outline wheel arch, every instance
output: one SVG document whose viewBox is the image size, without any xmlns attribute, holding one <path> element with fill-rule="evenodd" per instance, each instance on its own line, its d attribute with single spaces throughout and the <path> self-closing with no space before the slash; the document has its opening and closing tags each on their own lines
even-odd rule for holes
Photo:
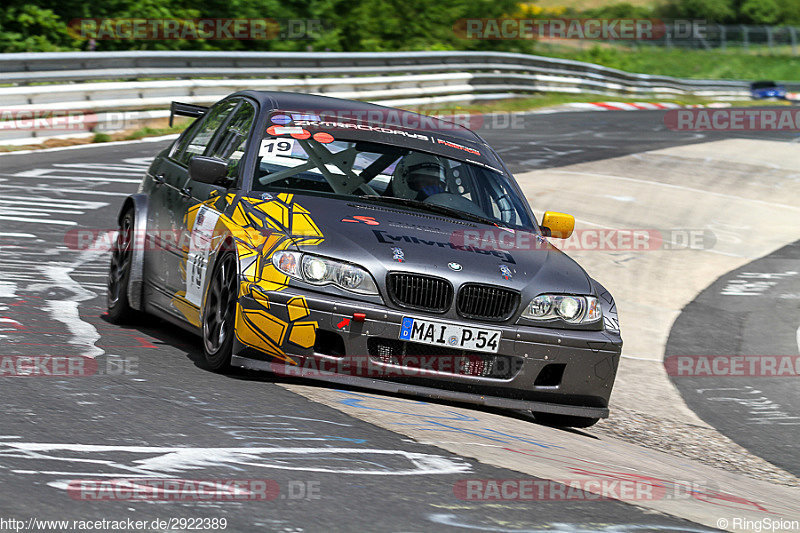
<svg viewBox="0 0 800 533">
<path fill-rule="evenodd" d="M 202 326 L 202 321 L 203 323 L 208 288 L 219 257 L 222 253 L 230 252 L 235 255 L 234 262 L 236 265 L 238 278 L 240 284 L 242 271 L 239 259 L 239 255 L 235 240 L 232 234 L 229 233 L 219 240 L 219 244 L 209 252 L 208 261 L 206 268 L 207 274 L 204 281 L 204 285 L 202 291 L 202 298 L 199 311 L 199 319 Z"/>
</svg>

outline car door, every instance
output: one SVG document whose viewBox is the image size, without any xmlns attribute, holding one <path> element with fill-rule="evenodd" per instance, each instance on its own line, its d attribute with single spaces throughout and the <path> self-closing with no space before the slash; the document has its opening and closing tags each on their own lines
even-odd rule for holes
<svg viewBox="0 0 800 533">
<path fill-rule="evenodd" d="M 229 119 L 223 123 L 203 155 L 225 161 L 229 165 L 226 184 L 216 185 L 203 183 L 189 178 L 184 188 L 191 194 L 187 197 L 186 210 L 196 211 L 196 216 L 183 218 L 186 225 L 181 229 L 189 236 L 190 246 L 184 250 L 186 270 L 183 290 L 186 303 L 198 312 L 202 301 L 202 293 L 206 283 L 212 234 L 218 218 L 228 207 L 226 194 L 230 189 L 235 189 L 242 178 L 239 173 L 256 117 L 257 111 L 255 104 L 243 98 Z"/>
<path fill-rule="evenodd" d="M 163 299 L 163 292 L 167 288 L 166 277 L 167 272 L 164 266 L 167 262 L 165 256 L 174 237 L 171 233 L 167 204 L 174 189 L 164 185 L 168 180 L 171 184 L 177 178 L 169 175 L 175 172 L 175 166 L 172 160 L 175 154 L 182 150 L 193 135 L 203 118 L 199 118 L 183 132 L 179 138 L 167 149 L 158 154 L 148 170 L 142 191 L 148 195 L 147 226 L 144 261 L 147 274 L 145 287 L 146 293 L 145 301 L 152 302 Z"/>
<path fill-rule="evenodd" d="M 184 258 L 183 248 L 188 245 L 188 236 L 184 231 L 184 218 L 192 195 L 187 188 L 188 174 L 188 160 L 195 155 L 203 155 L 209 147 L 220 126 L 228 120 L 241 99 L 230 98 L 213 105 L 196 126 L 175 146 L 159 164 L 158 189 L 151 197 L 149 218 L 154 222 L 152 227 L 156 229 L 151 240 L 154 250 L 150 261 L 146 266 L 148 274 L 158 285 L 159 290 L 148 296 L 152 302 L 171 312 L 186 317 L 182 309 L 176 309 L 174 300 L 178 292 L 183 290 L 185 275 L 182 262 Z"/>
</svg>

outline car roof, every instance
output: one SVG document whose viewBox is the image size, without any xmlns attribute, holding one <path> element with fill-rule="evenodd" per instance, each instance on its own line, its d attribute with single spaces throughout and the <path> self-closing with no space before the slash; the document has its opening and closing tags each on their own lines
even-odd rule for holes
<svg viewBox="0 0 800 533">
<path fill-rule="evenodd" d="M 249 96 L 272 109 L 285 111 L 322 110 L 333 112 L 369 113 L 370 111 L 380 113 L 384 116 L 391 110 L 393 117 L 397 117 L 401 124 L 417 124 L 424 120 L 426 124 L 431 124 L 433 129 L 447 131 L 447 136 L 455 140 L 463 140 L 488 146 L 485 140 L 471 130 L 463 126 L 410 111 L 354 100 L 344 99 L 318 95 L 277 91 L 267 91 L 245 90 L 235 94 Z M 381 120 L 374 120 L 371 115 L 369 120 L 379 124 Z M 399 125 L 393 123 L 382 123 L 394 127 Z"/>
</svg>

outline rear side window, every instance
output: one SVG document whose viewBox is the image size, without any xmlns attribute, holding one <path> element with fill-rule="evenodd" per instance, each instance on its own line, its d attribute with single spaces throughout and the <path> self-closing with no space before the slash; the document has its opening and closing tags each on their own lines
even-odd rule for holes
<svg viewBox="0 0 800 533">
<path fill-rule="evenodd" d="M 233 110 L 237 104 L 239 100 L 226 100 L 212 107 L 203 118 L 203 121 L 192 133 L 182 140 L 182 146 L 178 147 L 175 153 L 175 159 L 179 164 L 187 165 L 190 158 L 195 155 L 203 155 L 217 130 Z"/>
<path fill-rule="evenodd" d="M 212 148 L 208 149 L 205 155 L 218 158 L 227 161 L 229 166 L 228 177 L 237 177 L 240 164 L 243 157 L 249 135 L 255 121 L 256 111 L 255 107 L 248 101 L 243 101 L 239 107 L 220 133 Z"/>
</svg>

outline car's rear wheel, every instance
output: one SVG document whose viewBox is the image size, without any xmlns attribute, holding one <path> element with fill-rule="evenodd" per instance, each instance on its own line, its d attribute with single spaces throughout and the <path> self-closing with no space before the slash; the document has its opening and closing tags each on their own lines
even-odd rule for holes
<svg viewBox="0 0 800 533">
<path fill-rule="evenodd" d="M 229 369 L 234 337 L 236 299 L 238 291 L 238 272 L 236 266 L 234 253 L 226 251 L 218 256 L 208 288 L 203 315 L 202 334 L 205 359 L 207 366 L 214 371 L 223 371 Z"/>
<path fill-rule="evenodd" d="M 122 216 L 117 237 L 112 247 L 111 261 L 107 281 L 107 311 L 109 320 L 118 324 L 129 322 L 137 315 L 136 311 L 130 306 L 128 298 L 128 288 L 130 277 L 133 253 L 134 221 L 134 211 L 130 208 Z"/>
<path fill-rule="evenodd" d="M 537 422 L 544 425 L 560 427 L 588 428 L 597 423 L 601 419 L 590 417 L 583 417 L 564 415 L 558 415 L 549 413 L 533 412 L 534 418 Z"/>
</svg>

